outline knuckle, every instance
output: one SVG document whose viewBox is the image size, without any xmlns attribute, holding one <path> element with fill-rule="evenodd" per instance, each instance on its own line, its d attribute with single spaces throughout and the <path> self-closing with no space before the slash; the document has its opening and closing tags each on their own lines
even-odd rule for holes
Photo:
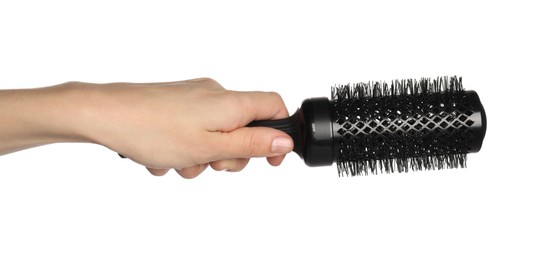
<svg viewBox="0 0 537 260">
<path fill-rule="evenodd" d="M 222 86 L 215 80 L 211 78 L 207 77 L 203 77 L 195 80 L 205 85 L 216 86 L 220 86 L 218 87 Z"/>
<path fill-rule="evenodd" d="M 246 135 L 243 139 L 243 141 L 241 147 L 241 154 L 248 155 L 246 156 L 251 156 L 255 155 L 256 151 L 261 144 L 260 143 L 254 136 L 250 134 L 251 135 Z"/>
<path fill-rule="evenodd" d="M 221 171 L 225 169 L 224 164 L 222 161 L 218 161 L 210 163 L 211 168 L 212 168 L 217 171 Z"/>
<path fill-rule="evenodd" d="M 69 81 L 56 85 L 56 87 L 64 88 L 75 87 L 81 87 L 85 85 L 91 85 L 90 83 L 86 83 L 79 81 Z"/>
<path fill-rule="evenodd" d="M 270 98 L 272 98 L 279 101 L 283 101 L 283 99 L 279 93 L 271 91 L 272 92 L 267 92 L 268 95 L 272 97 Z"/>
<path fill-rule="evenodd" d="M 83 83 L 79 81 L 68 81 L 66 82 L 65 82 L 59 85 L 78 85 Z"/>
<path fill-rule="evenodd" d="M 282 97 L 279 93 L 275 92 L 270 92 L 268 93 L 272 100 L 280 106 L 285 107 L 285 105 L 284 101 Z"/>
<path fill-rule="evenodd" d="M 251 138 L 245 137 L 243 137 L 240 144 L 237 148 L 237 155 L 245 155 L 250 154 L 252 150 L 251 145 L 252 147 L 252 142 Z"/>
<path fill-rule="evenodd" d="M 289 114 L 285 105 L 285 103 L 282 97 L 279 93 L 275 92 L 269 92 L 269 94 L 274 105 L 274 108 L 279 112 L 275 113 L 278 114 L 280 116 L 285 116 L 285 118 Z"/>
<path fill-rule="evenodd" d="M 192 179 L 198 176 L 198 174 L 186 173 L 179 173 L 180 176 L 185 179 Z"/>
<path fill-rule="evenodd" d="M 234 169 L 231 170 L 233 171 L 240 171 L 244 169 L 247 165 L 249 161 L 249 159 L 245 158 L 243 159 L 238 159 L 236 163 L 236 165 Z"/>
<path fill-rule="evenodd" d="M 200 175 L 206 168 L 208 164 L 202 164 L 204 165 L 199 165 L 187 168 L 185 168 L 181 170 L 176 170 L 178 174 L 182 177 L 186 179 L 192 179 Z"/>
</svg>

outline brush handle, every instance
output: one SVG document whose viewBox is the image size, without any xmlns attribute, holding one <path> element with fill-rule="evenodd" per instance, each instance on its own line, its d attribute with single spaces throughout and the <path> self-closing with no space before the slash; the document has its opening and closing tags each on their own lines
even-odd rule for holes
<svg viewBox="0 0 537 260">
<path fill-rule="evenodd" d="M 254 121 L 246 126 L 249 127 L 268 127 L 280 130 L 288 134 L 294 140 L 294 152 L 298 154 L 305 162 L 309 166 L 323 166 L 330 165 L 334 162 L 332 132 L 332 121 L 330 113 L 330 101 L 326 98 L 314 98 L 306 99 L 298 110 L 291 116 L 287 118 L 275 120 L 266 120 Z"/>
<path fill-rule="evenodd" d="M 301 141 L 301 135 L 303 124 L 302 114 L 299 108 L 293 115 L 287 118 L 280 119 L 274 120 L 263 120 L 253 121 L 245 127 L 267 127 L 279 130 L 284 132 L 290 136 L 293 140 L 294 144 L 294 152 L 301 154 L 301 150 L 299 145 Z"/>
</svg>

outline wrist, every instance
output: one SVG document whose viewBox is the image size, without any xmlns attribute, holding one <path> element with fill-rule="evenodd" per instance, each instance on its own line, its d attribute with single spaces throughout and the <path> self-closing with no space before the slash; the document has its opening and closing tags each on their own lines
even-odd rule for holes
<svg viewBox="0 0 537 260">
<path fill-rule="evenodd" d="M 44 88 L 12 90 L 2 90 L 0 93 L 0 119 L 4 126 L 0 128 L 0 154 L 4 154 L 37 146 L 61 142 L 86 142 L 90 141 L 85 136 L 78 123 L 79 117 L 78 95 L 71 87 L 71 82 L 57 86 Z"/>
<path fill-rule="evenodd" d="M 45 130 L 45 134 L 53 138 L 55 142 L 94 142 L 90 133 L 92 126 L 96 125 L 94 111 L 100 108 L 98 101 L 99 99 L 95 93 L 95 89 L 91 83 L 75 82 L 67 82 L 50 88 L 36 89 L 39 93 L 42 107 L 46 109 L 42 117 L 39 122 Z"/>
</svg>

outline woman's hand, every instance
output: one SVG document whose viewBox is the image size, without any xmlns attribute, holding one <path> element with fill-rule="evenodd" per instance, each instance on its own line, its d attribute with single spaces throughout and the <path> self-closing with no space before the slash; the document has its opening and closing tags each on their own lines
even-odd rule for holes
<svg viewBox="0 0 537 260">
<path fill-rule="evenodd" d="M 83 86 L 87 83 L 76 83 L 87 89 L 90 100 L 83 106 L 91 108 L 86 111 L 89 118 L 87 128 L 92 130 L 86 134 L 91 141 L 103 145 L 147 167 L 153 175 L 163 175 L 170 169 L 175 169 L 182 177 L 189 178 L 196 177 L 210 165 L 215 170 L 241 171 L 252 157 L 267 157 L 269 164 L 276 166 L 282 163 L 285 154 L 291 152 L 293 148 L 292 139 L 286 134 L 278 130 L 258 127 L 252 128 L 243 127 L 255 120 L 288 118 L 288 112 L 280 96 L 276 93 L 256 92 L 238 92 L 225 90 L 222 86 L 212 79 L 204 78 L 178 82 L 138 84 L 118 83 Z"/>
</svg>

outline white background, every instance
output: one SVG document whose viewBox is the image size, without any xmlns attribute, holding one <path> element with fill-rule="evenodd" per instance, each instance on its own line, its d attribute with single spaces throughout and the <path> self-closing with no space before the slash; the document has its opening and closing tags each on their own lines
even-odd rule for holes
<svg viewBox="0 0 537 260">
<path fill-rule="evenodd" d="M 180 80 L 204 76 L 214 78 L 228 89 L 276 91 L 282 95 L 292 113 L 305 98 L 330 95 L 330 86 L 339 83 L 455 75 L 463 76 L 464 87 L 479 92 L 488 116 L 489 126 L 482 151 L 469 156 L 468 169 L 345 178 L 338 178 L 336 167 L 308 168 L 294 153 L 278 168 L 270 167 L 263 159 L 256 159 L 241 173 L 206 172 L 195 180 L 185 180 L 173 173 L 159 178 L 152 176 L 143 168 L 102 147 L 86 144 L 57 144 L 24 151 L 0 157 L 0 259 L 313 259 L 537 259 L 537 231 L 536 218 L 537 180 L 534 160 L 537 148 L 535 121 L 536 23 L 536 8 L 528 1 L 372 1 L 368 3 L 333 1 L 329 3 L 281 1 L 256 2 L 252 1 L 92 1 L 83 2 L 71 1 L 0 1 L 0 89 L 48 86 L 68 81 L 110 82 L 119 81 L 144 82 Z"/>
</svg>

